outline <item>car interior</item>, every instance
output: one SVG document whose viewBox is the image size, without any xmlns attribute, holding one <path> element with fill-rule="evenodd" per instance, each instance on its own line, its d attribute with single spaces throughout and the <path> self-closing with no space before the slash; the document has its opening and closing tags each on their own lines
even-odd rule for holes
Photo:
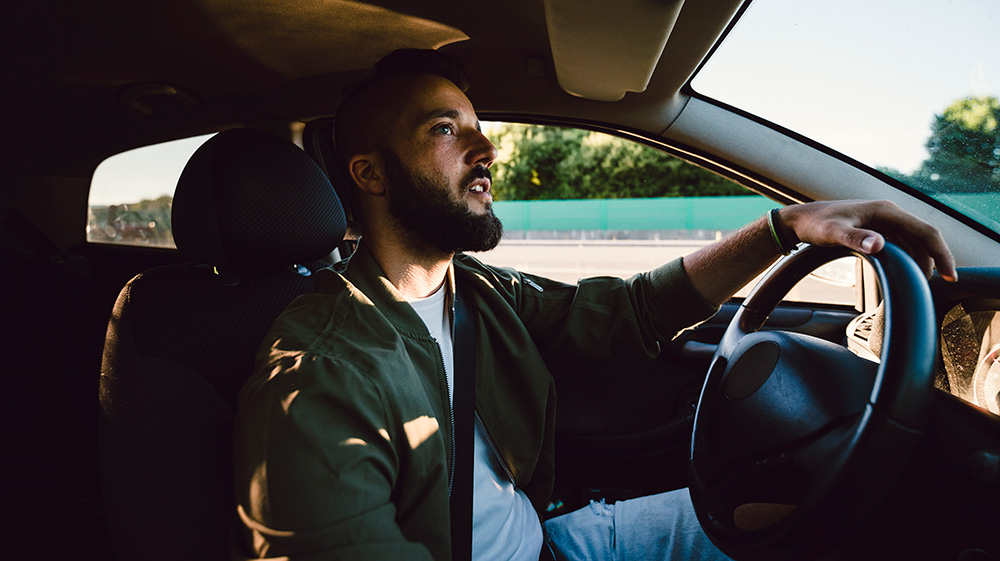
<svg viewBox="0 0 1000 561">
<path fill-rule="evenodd" d="M 293 297 L 311 291 L 311 272 L 340 263 L 355 247 L 353 202 L 334 165 L 333 116 L 345 89 L 360 80 L 381 57 L 398 48 L 436 48 L 462 62 L 470 77 L 469 97 L 483 121 L 575 127 L 637 142 L 708 170 L 783 205 L 838 199 L 888 200 L 938 227 L 960 265 L 957 283 L 925 277 L 896 245 L 870 259 L 835 249 L 805 247 L 772 269 L 759 286 L 663 346 L 660 357 L 606 363 L 606 377 L 572 376 L 583 357 L 550 357 L 559 393 L 556 490 L 545 517 L 567 512 L 596 499 L 616 500 L 690 486 L 703 528 L 733 559 L 999 559 L 1000 555 L 1000 332 L 1000 234 L 994 205 L 971 210 L 805 134 L 699 92 L 692 83 L 754 8 L 777 0 L 596 1 L 522 0 L 476 5 L 450 0 L 419 4 L 388 0 L 70 2 L 55 0 L 9 6 L 6 26 L 3 181 L 0 192 L 3 334 L 4 488 L 15 554 L 42 560 L 84 555 L 105 559 L 229 559 L 234 513 L 229 457 L 236 396 L 266 330 Z M 174 245 L 149 243 L 159 224 L 127 209 L 92 232 L 92 180 L 103 161 L 132 149 L 205 135 L 177 179 L 169 217 Z M 833 259 L 853 259 L 855 305 L 787 300 L 794 284 Z M 780 515 L 762 525 L 744 525 L 739 513 L 764 505 Z M 791 393 L 767 389 L 759 364 L 777 368 Z M 151 166 L 133 182 L 155 181 L 161 173 Z M 994 120 L 995 153 L 1000 159 L 1000 130 Z"/>
</svg>

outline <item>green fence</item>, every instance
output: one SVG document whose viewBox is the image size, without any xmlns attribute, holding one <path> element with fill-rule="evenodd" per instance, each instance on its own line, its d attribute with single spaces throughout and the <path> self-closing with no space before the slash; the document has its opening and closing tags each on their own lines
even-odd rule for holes
<svg viewBox="0 0 1000 561">
<path fill-rule="evenodd" d="M 526 201 L 498 201 L 494 203 L 494 211 L 503 222 L 506 231 L 546 230 L 735 230 L 758 217 L 778 204 L 765 197 L 755 196 L 580 200 Z"/>
</svg>

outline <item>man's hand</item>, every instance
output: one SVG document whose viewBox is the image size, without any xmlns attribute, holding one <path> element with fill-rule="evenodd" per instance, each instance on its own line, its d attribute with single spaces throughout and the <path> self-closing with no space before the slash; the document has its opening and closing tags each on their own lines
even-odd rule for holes
<svg viewBox="0 0 1000 561">
<path fill-rule="evenodd" d="M 938 229 L 888 201 L 833 201 L 794 205 L 782 208 L 779 212 L 780 224 L 786 234 L 801 241 L 820 246 L 842 245 L 865 254 L 874 254 L 882 249 L 887 239 L 898 245 L 908 252 L 929 278 L 935 266 L 940 276 L 949 281 L 958 280 L 954 260 Z"/>
<path fill-rule="evenodd" d="M 833 201 L 790 205 L 779 210 L 774 226 L 781 229 L 784 238 L 796 242 L 801 241 L 820 246 L 843 245 L 864 254 L 872 254 L 882 250 L 887 238 L 908 252 L 929 278 L 935 266 L 943 279 L 951 281 L 958 280 L 953 258 L 938 229 L 887 201 Z M 718 242 L 705 247 L 685 257 L 683 264 L 694 287 L 708 302 L 719 305 L 774 262 L 779 255 L 766 215 Z"/>
</svg>

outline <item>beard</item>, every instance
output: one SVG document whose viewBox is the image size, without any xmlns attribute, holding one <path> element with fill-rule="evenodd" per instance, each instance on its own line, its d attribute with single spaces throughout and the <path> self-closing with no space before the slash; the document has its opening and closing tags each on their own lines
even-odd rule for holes
<svg viewBox="0 0 1000 561">
<path fill-rule="evenodd" d="M 452 188 L 445 179 L 428 177 L 409 169 L 395 153 L 389 150 L 382 150 L 381 154 L 388 182 L 388 210 L 411 236 L 409 240 L 411 247 L 419 252 L 433 251 L 450 254 L 466 251 L 487 251 L 496 247 L 502 237 L 503 229 L 502 223 L 492 210 L 492 203 L 486 203 L 486 213 L 476 214 L 462 201 L 456 201 L 450 195 Z M 492 178 L 488 168 L 480 166 L 473 169 L 461 182 L 463 187 L 480 178 Z"/>
</svg>

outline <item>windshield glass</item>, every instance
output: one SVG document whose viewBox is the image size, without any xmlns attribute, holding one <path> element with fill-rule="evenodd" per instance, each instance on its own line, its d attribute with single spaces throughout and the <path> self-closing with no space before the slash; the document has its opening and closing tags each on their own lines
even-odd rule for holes
<svg viewBox="0 0 1000 561">
<path fill-rule="evenodd" d="M 897 179 L 968 216 L 996 232 L 1000 230 L 1000 2 L 980 0 L 948 0 L 917 2 L 905 0 L 846 0 L 838 2 L 802 2 L 798 0 L 754 0 L 746 13 L 691 84 L 697 92 L 755 115 L 803 135 Z"/>
</svg>

